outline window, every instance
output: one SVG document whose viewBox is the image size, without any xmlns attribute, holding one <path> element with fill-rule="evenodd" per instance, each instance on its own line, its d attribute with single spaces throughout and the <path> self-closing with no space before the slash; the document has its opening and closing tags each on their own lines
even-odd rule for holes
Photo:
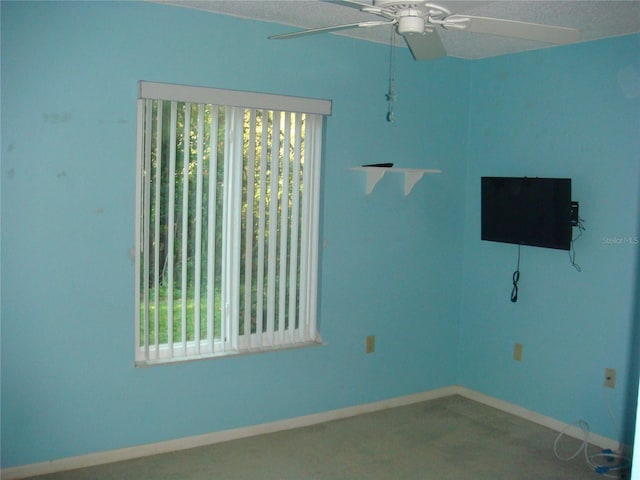
<svg viewBox="0 0 640 480">
<path fill-rule="evenodd" d="M 319 189 L 323 115 L 330 115 L 330 101 L 147 82 L 141 82 L 138 106 L 138 147 L 136 225 L 136 365 L 147 365 L 292 346 L 320 341 L 316 326 Z"/>
</svg>

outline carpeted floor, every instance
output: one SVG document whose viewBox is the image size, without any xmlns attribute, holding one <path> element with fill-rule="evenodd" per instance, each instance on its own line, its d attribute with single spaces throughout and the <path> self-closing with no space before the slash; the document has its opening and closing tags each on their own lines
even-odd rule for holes
<svg viewBox="0 0 640 480">
<path fill-rule="evenodd" d="M 164 480 L 385 480 L 406 479 L 435 480 L 584 480 L 605 478 L 589 468 L 583 454 L 570 461 L 561 461 L 553 454 L 557 432 L 459 396 L 443 398 L 303 428 L 90 468 L 34 477 L 40 480 L 98 480 L 107 479 Z M 579 448 L 581 442 L 563 436 L 558 446 L 558 453 L 568 457 Z M 599 450 L 591 447 L 594 454 Z"/>
</svg>

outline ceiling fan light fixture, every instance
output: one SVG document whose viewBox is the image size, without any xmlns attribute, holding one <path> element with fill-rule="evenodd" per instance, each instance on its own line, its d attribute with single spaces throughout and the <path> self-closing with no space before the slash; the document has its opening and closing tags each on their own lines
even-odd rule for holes
<svg viewBox="0 0 640 480">
<path fill-rule="evenodd" d="M 398 33 L 402 35 L 409 34 L 423 34 L 425 31 L 425 22 L 424 18 L 416 16 L 403 16 L 398 19 L 398 23 L 397 28 Z"/>
</svg>

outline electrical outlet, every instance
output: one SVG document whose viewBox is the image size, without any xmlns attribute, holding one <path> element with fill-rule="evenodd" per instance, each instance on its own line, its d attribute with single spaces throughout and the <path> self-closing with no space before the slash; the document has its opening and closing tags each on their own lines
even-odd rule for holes
<svg viewBox="0 0 640 480">
<path fill-rule="evenodd" d="M 365 353 L 373 353 L 375 350 L 375 337 L 374 335 L 370 335 L 366 337 L 365 346 Z"/>
<path fill-rule="evenodd" d="M 515 343 L 513 353 L 513 359 L 517 361 L 522 361 L 523 353 L 523 345 L 520 343 Z"/>
<path fill-rule="evenodd" d="M 615 388 L 616 380 L 616 370 L 611 368 L 606 368 L 605 371 L 605 378 L 604 385 L 607 387 L 611 388 Z"/>
</svg>

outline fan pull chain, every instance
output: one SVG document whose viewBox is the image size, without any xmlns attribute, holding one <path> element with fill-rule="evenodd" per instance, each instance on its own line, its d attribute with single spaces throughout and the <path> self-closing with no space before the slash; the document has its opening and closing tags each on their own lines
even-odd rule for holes
<svg viewBox="0 0 640 480">
<path fill-rule="evenodd" d="M 388 104 L 388 110 L 386 118 L 389 123 L 394 123 L 394 115 L 395 89 L 395 50 L 394 46 L 395 42 L 395 29 L 393 25 L 391 26 L 390 47 L 389 76 L 389 89 L 386 97 Z"/>
</svg>

